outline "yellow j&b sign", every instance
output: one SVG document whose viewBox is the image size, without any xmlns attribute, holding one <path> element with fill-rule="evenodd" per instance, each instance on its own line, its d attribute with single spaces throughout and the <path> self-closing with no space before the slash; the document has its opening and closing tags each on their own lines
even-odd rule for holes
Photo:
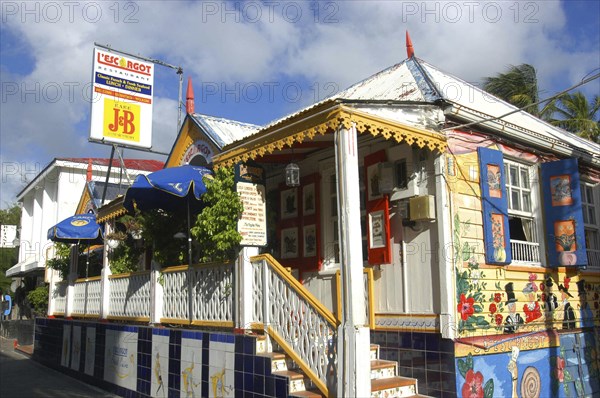
<svg viewBox="0 0 600 398">
<path fill-rule="evenodd" d="M 126 103 L 106 98 L 104 100 L 104 122 L 103 124 L 104 136 L 132 142 L 139 143 L 140 139 L 140 106 L 133 103 Z"/>
</svg>

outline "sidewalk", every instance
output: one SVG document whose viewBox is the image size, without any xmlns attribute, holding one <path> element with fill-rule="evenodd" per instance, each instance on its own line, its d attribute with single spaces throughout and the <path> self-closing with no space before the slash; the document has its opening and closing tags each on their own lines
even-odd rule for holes
<svg viewBox="0 0 600 398">
<path fill-rule="evenodd" d="M 25 346 L 15 349 L 14 340 L 0 337 L 0 398 L 38 398 L 88 398 L 93 397 L 112 398 L 117 396 L 83 383 L 78 380 L 40 364 L 31 359 L 24 352 L 31 352 L 32 346 Z"/>
</svg>

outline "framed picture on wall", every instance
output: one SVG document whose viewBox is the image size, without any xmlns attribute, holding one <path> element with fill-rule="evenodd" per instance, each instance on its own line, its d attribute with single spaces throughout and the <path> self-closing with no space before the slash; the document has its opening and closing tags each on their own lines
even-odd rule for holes
<svg viewBox="0 0 600 398">
<path fill-rule="evenodd" d="M 281 258 L 287 259 L 290 258 L 298 258 L 298 247 L 299 243 L 298 238 L 298 230 L 297 226 L 292 228 L 281 229 Z"/>
<path fill-rule="evenodd" d="M 315 184 L 311 183 L 304 186 L 302 190 L 303 215 L 310 215 L 315 214 L 316 209 L 315 192 Z"/>
<path fill-rule="evenodd" d="M 297 189 L 293 188 L 281 191 L 281 219 L 286 219 L 293 218 L 297 217 L 298 213 L 298 206 Z"/>
<path fill-rule="evenodd" d="M 384 211 L 380 210 L 369 213 L 369 240 L 371 249 L 385 247 L 387 238 L 386 236 L 384 220 Z"/>
<path fill-rule="evenodd" d="M 303 227 L 303 243 L 304 241 L 303 250 L 303 257 L 313 257 L 317 255 L 317 247 L 316 228 L 316 224 L 308 225 Z"/>
<path fill-rule="evenodd" d="M 380 186 L 381 176 L 380 172 L 379 163 L 375 163 L 367 167 L 367 187 L 368 201 L 378 199 L 382 197 Z"/>
</svg>

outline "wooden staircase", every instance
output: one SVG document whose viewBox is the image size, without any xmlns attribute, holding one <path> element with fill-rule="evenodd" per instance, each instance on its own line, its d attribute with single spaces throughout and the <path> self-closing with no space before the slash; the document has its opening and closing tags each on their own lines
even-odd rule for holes
<svg viewBox="0 0 600 398">
<path fill-rule="evenodd" d="M 379 345 L 372 344 L 370 349 L 371 367 L 371 397 L 396 397 L 400 398 L 415 397 L 426 397 L 428 396 L 418 394 L 417 379 L 398 376 L 397 373 L 398 365 L 396 361 L 379 360 Z M 256 345 L 256 351 L 257 355 L 270 358 L 271 370 L 271 374 L 284 377 L 289 380 L 289 397 L 308 397 L 321 398 L 325 396 L 316 388 L 312 382 L 293 361 L 286 354 L 275 349 L 270 352 L 265 336 L 257 336 Z"/>
</svg>

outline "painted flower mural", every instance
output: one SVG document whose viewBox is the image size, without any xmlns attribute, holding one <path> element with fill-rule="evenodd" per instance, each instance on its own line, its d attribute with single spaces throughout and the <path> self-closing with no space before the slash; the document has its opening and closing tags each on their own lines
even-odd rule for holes
<svg viewBox="0 0 600 398">
<path fill-rule="evenodd" d="M 457 363 L 459 372 L 464 377 L 465 381 L 461 389 L 462 398 L 493 398 L 494 388 L 493 378 L 484 383 L 484 377 L 482 373 L 473 369 L 473 359 L 471 353 L 464 359 L 459 359 Z"/>
<path fill-rule="evenodd" d="M 458 214 L 455 214 L 453 235 L 454 241 L 454 260 L 456 276 L 457 311 L 460 315 L 458 327 L 460 331 L 468 330 L 472 331 L 478 328 L 483 329 L 489 328 L 490 323 L 484 315 L 479 315 L 484 311 L 485 303 L 485 299 L 483 293 L 486 289 L 485 274 L 479 268 L 479 264 L 475 256 L 475 248 L 468 243 L 462 241 L 463 236 L 467 233 L 470 226 L 469 222 L 462 222 Z"/>
<path fill-rule="evenodd" d="M 467 321 L 469 317 L 473 315 L 474 311 L 474 298 L 472 297 L 466 298 L 464 292 L 460 297 L 460 301 L 457 307 L 458 312 L 461 314 L 461 318 L 463 321 Z"/>
</svg>

